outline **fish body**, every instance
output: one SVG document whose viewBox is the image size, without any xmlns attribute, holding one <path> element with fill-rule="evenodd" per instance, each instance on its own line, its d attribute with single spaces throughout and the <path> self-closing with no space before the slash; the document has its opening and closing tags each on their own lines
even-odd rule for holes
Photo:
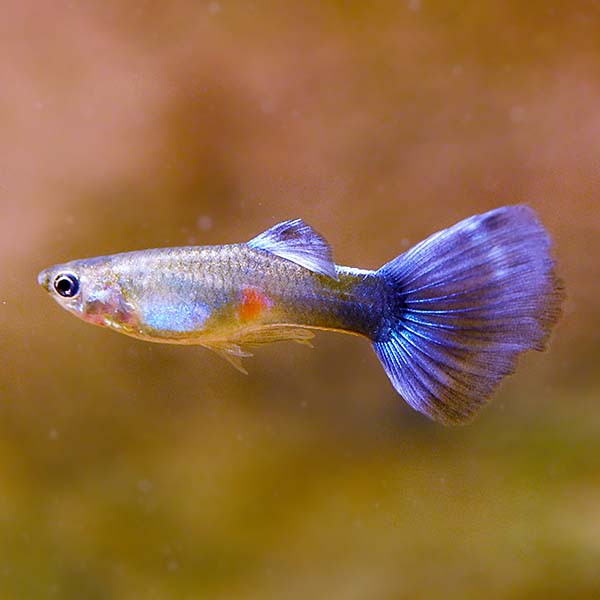
<svg viewBox="0 0 600 600">
<path fill-rule="evenodd" d="M 65 308 L 86 321 L 153 342 L 202 345 L 217 351 L 242 371 L 241 359 L 249 354 L 249 346 L 286 339 L 308 344 L 314 329 L 334 330 L 368 337 L 394 386 L 414 408 L 443 423 L 467 422 L 507 373 L 512 371 L 517 355 L 530 348 L 542 349 L 550 330 L 559 317 L 562 294 L 548 251 L 549 239 L 530 208 L 515 205 L 475 216 L 433 236 L 375 271 L 334 265 L 330 244 L 301 220 L 281 222 L 246 243 L 217 246 L 162 248 L 73 261 L 44 270 L 37 280 Z"/>
</svg>

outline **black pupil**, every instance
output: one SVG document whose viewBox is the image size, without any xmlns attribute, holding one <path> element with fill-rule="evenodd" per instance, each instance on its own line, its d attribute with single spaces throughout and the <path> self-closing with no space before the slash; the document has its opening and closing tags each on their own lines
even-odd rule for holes
<svg viewBox="0 0 600 600">
<path fill-rule="evenodd" d="M 76 295 L 79 288 L 79 284 L 77 279 L 74 275 L 70 274 L 62 274 L 55 279 L 54 286 L 58 294 L 64 297 L 72 297 Z"/>
</svg>

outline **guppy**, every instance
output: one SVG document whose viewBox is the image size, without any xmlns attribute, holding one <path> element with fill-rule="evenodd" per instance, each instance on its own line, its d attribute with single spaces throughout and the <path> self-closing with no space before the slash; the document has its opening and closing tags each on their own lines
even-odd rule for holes
<svg viewBox="0 0 600 600">
<path fill-rule="evenodd" d="M 396 391 L 415 409 L 443 424 L 467 423 L 497 387 L 502 378 L 513 371 L 518 355 L 529 349 L 542 350 L 559 315 L 563 294 L 549 251 L 550 239 L 531 208 L 523 205 L 505 206 L 464 220 L 446 230 L 438 232 L 376 270 L 364 270 L 335 265 L 328 242 L 300 219 L 281 222 L 246 243 L 153 249 L 73 261 L 43 270 L 37 280 L 64 308 L 87 322 L 110 328 L 133 337 L 154 342 L 201 345 L 216 351 L 243 372 L 241 359 L 250 355 L 249 346 L 286 339 L 308 344 L 314 329 L 338 331 L 368 337 Z"/>
</svg>

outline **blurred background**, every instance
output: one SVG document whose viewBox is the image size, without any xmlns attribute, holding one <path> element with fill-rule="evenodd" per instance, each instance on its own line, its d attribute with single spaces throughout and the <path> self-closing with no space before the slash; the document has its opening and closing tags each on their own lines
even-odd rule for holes
<svg viewBox="0 0 600 600">
<path fill-rule="evenodd" d="M 334 598 L 338 599 L 594 597 L 600 596 L 600 262 L 600 5 L 596 2 L 444 2 L 433 0 L 355 2 L 183 1 L 23 2 L 7 0 L 0 21 L 0 595 L 1 599 Z M 374 269 L 422 238 L 476 212 L 519 201 L 535 207 L 550 232 L 569 297 L 548 353 L 526 355 L 488 409 L 469 427 L 446 429 L 411 411 L 394 392 L 368 343 L 358 338 L 319 333 L 314 351 L 291 343 L 265 347 L 247 362 L 247 378 L 204 348 L 151 345 L 84 324 L 59 308 L 35 283 L 39 269 L 71 259 L 155 246 L 243 242 L 281 219 L 302 217 L 330 240 L 338 263 Z"/>
</svg>

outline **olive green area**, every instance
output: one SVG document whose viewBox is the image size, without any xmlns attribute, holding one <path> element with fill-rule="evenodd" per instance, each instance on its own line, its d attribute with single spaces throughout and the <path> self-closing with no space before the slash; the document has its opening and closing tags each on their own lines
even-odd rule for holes
<svg viewBox="0 0 600 600">
<path fill-rule="evenodd" d="M 8 0 L 2 10 L 0 68 L 0 600 L 121 600 L 220 599 L 587 598 L 600 597 L 600 184 L 598 160 L 600 77 L 600 8 L 592 2 L 446 2 L 422 0 L 359 2 L 138 2 L 30 3 Z M 35 282 L 39 270 L 71 259 L 160 246 L 244 242 L 280 220 L 300 217 L 331 241 L 336 263 L 374 269 L 433 232 L 495 206 L 525 202 L 534 207 L 554 240 L 554 253 L 569 296 L 548 352 L 526 354 L 489 407 L 468 427 L 443 428 L 411 410 L 395 393 L 366 340 L 318 332 L 313 349 L 285 342 L 256 349 L 245 376 L 204 348 L 153 345 L 84 323 L 57 306 Z"/>
</svg>

